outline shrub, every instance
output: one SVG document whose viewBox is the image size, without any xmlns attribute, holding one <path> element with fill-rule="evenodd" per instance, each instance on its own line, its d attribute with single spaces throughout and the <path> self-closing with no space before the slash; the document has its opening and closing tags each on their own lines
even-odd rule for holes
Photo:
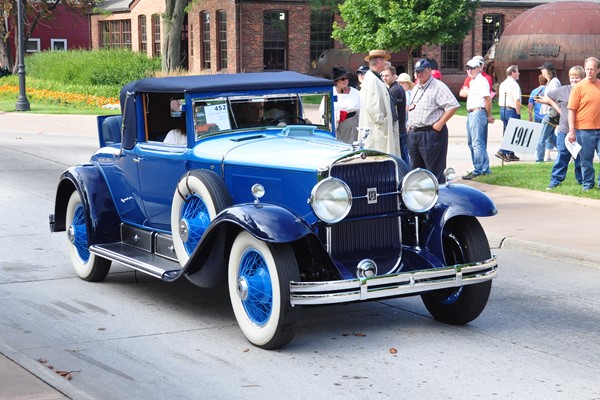
<svg viewBox="0 0 600 400">
<path fill-rule="evenodd" d="M 120 87 L 130 81 L 154 75 L 155 71 L 160 70 L 160 59 L 156 58 L 152 59 L 143 54 L 124 49 L 89 50 L 47 51 L 31 54 L 26 59 L 27 74 L 33 78 L 66 84 L 83 85 L 103 85 Z"/>
</svg>

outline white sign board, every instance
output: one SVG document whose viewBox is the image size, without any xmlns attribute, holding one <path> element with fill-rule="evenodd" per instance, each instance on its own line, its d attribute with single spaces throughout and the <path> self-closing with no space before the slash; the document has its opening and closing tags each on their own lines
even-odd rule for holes
<svg viewBox="0 0 600 400">
<path fill-rule="evenodd" d="M 228 110 L 227 104 L 217 104 L 215 105 L 208 105 L 204 106 L 204 110 L 206 117 L 206 123 L 210 123 L 214 124 L 218 126 L 219 130 L 230 130 L 231 128 L 229 119 Z"/>
<path fill-rule="evenodd" d="M 535 152 L 542 133 L 543 124 L 539 123 L 510 118 L 505 131 L 501 149 L 506 150 L 510 150 L 516 153 L 520 153 L 531 154 Z"/>
</svg>

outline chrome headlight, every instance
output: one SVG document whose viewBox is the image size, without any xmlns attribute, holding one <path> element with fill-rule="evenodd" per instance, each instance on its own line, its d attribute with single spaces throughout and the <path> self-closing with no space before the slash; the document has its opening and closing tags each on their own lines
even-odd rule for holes
<svg viewBox="0 0 600 400">
<path fill-rule="evenodd" d="M 336 223 L 346 217 L 350 210 L 352 203 L 352 195 L 350 189 L 345 182 L 335 178 L 330 178 L 325 179 L 320 182 L 313 188 L 309 202 L 315 215 L 323 221 L 329 223 Z"/>
<path fill-rule="evenodd" d="M 407 174 L 402 181 L 402 198 L 407 208 L 414 212 L 421 213 L 429 210 L 436 204 L 438 197 L 439 185 L 436 177 L 429 171 L 422 169 L 415 169 Z"/>
</svg>

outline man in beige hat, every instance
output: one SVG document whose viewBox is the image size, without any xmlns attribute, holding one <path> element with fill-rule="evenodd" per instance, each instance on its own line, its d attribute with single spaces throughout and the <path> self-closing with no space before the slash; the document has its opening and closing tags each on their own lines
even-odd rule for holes
<svg viewBox="0 0 600 400">
<path fill-rule="evenodd" d="M 392 112 L 391 98 L 387 87 L 381 78 L 380 74 L 386 66 L 386 61 L 391 57 L 385 50 L 373 50 L 364 58 L 369 64 L 369 70 L 365 75 L 363 82 L 361 85 L 360 96 L 361 108 L 359 120 L 359 127 L 370 128 L 370 133 L 365 142 L 365 147 L 400 156 L 400 148 L 399 139 L 394 124 L 399 122 L 394 120 Z"/>
</svg>

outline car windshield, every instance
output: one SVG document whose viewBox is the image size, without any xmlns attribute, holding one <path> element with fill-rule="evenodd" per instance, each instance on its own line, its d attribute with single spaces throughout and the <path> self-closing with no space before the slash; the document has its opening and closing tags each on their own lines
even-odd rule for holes
<svg viewBox="0 0 600 400">
<path fill-rule="evenodd" d="M 192 99 L 195 131 L 197 138 L 207 135 L 240 129 L 273 126 L 283 126 L 293 124 L 307 124 L 316 125 L 325 130 L 331 130 L 329 124 L 330 118 L 319 115 L 319 105 L 324 98 L 329 99 L 328 93 L 318 94 L 311 93 L 310 95 L 294 94 L 284 94 L 257 96 L 234 96 L 209 99 Z"/>
</svg>

